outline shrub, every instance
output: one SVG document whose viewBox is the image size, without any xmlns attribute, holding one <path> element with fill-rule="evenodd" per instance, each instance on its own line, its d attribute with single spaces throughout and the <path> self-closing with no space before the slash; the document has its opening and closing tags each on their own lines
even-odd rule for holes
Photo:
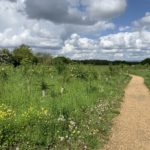
<svg viewBox="0 0 150 150">
<path fill-rule="evenodd" d="M 9 64 L 13 62 L 13 58 L 11 53 L 10 53 L 8 49 L 1 49 L 0 52 L 0 63 L 2 63 Z"/>
<path fill-rule="evenodd" d="M 33 63 L 35 59 L 34 55 L 33 55 L 32 51 L 29 46 L 23 45 L 22 45 L 19 47 L 14 49 L 13 51 L 14 65 L 15 66 L 22 64 L 20 63 L 25 63 L 25 62 L 29 63 Z"/>
</svg>

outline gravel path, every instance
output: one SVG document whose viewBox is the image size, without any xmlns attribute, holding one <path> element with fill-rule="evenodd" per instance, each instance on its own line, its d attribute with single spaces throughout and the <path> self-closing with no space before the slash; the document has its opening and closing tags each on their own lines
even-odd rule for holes
<svg viewBox="0 0 150 150">
<path fill-rule="evenodd" d="M 150 150 L 150 93 L 146 86 L 144 84 L 144 79 L 141 77 L 136 76 L 132 76 L 132 79 L 125 91 L 125 96 L 123 104 L 122 102 L 121 112 L 119 116 L 114 120 L 114 125 L 112 129 L 112 131 L 109 142 L 108 143 L 104 148 L 104 150 Z"/>
</svg>

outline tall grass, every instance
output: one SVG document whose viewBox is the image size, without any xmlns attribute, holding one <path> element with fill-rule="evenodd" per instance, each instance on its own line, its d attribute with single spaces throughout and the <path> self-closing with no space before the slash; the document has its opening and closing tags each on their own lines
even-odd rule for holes
<svg viewBox="0 0 150 150">
<path fill-rule="evenodd" d="M 101 146 L 105 141 L 111 127 L 111 120 L 116 114 L 124 93 L 124 88 L 130 78 L 122 72 L 122 68 L 118 67 L 117 69 L 105 66 L 75 65 L 69 65 L 61 67 L 57 65 L 55 66 L 46 66 L 40 65 L 32 66 L 24 65 L 14 68 L 11 66 L 0 66 L 0 103 L 1 101 L 0 110 L 0 148 L 4 150 L 10 148 L 18 147 L 22 150 L 43 149 L 79 149 L 95 149 L 98 145 Z"/>
</svg>

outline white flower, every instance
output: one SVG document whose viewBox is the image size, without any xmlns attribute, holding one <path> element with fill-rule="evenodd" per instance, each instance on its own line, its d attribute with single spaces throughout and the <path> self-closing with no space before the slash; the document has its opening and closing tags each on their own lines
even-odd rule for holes
<svg viewBox="0 0 150 150">
<path fill-rule="evenodd" d="M 64 141 L 65 138 L 63 137 L 59 137 L 60 139 L 60 141 Z"/>
<path fill-rule="evenodd" d="M 75 126 L 76 123 L 74 121 L 70 121 L 70 125 Z"/>
<path fill-rule="evenodd" d="M 60 115 L 58 119 L 58 121 L 62 121 L 62 122 L 66 121 L 66 120 L 63 115 Z"/>
<path fill-rule="evenodd" d="M 19 150 L 19 147 L 16 147 L 16 150 Z"/>
</svg>

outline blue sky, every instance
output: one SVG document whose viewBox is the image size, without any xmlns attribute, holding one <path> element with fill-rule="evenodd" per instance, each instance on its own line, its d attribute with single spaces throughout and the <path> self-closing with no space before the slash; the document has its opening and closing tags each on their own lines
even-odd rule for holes
<svg viewBox="0 0 150 150">
<path fill-rule="evenodd" d="M 64 1 L 56 0 L 0 0 L 0 47 L 2 48 L 6 47 L 12 49 L 22 44 L 27 44 L 35 51 L 47 52 L 56 55 L 61 55 L 75 59 L 97 59 L 120 60 L 142 60 L 150 56 L 150 0 L 62 0 Z"/>
<path fill-rule="evenodd" d="M 130 25 L 132 21 L 136 20 L 143 17 L 145 14 L 145 13 L 150 11 L 150 0 L 127 0 L 127 7 L 124 13 L 119 17 L 114 20 L 114 23 L 121 26 L 125 26 Z"/>
</svg>

